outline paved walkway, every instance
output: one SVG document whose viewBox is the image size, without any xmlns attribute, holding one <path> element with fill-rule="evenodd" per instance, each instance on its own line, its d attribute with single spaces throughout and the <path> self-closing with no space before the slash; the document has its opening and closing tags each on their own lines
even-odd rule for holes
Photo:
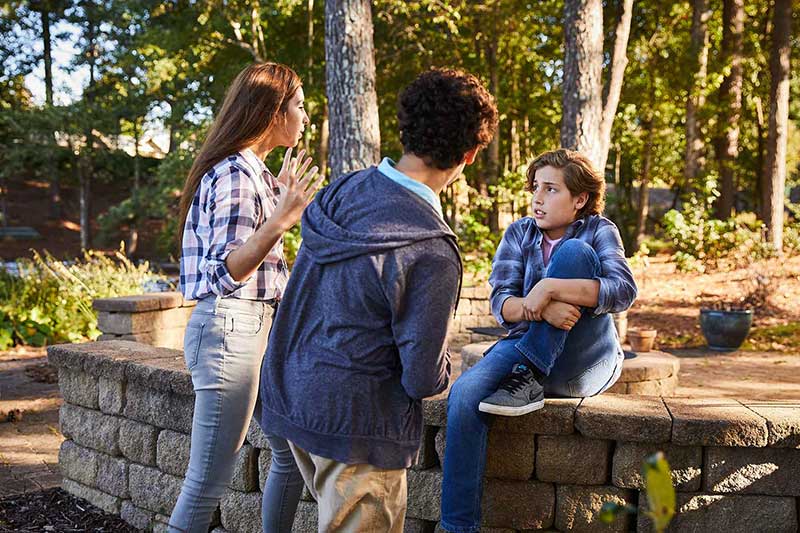
<svg viewBox="0 0 800 533">
<path fill-rule="evenodd" d="M 58 429 L 58 410 L 61 403 L 57 383 L 45 383 L 52 377 L 52 370 L 47 367 L 43 349 L 28 349 L 0 353 L 0 433 L 0 498 L 7 496 L 60 486 L 61 478 L 57 463 L 60 444 L 64 440 Z M 16 414 L 13 421 L 8 421 L 10 412 L 19 410 L 21 418 Z"/>
</svg>

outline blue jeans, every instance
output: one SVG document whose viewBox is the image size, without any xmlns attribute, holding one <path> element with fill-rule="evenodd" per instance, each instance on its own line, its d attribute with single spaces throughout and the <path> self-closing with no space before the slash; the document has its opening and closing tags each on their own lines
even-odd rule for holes
<svg viewBox="0 0 800 533">
<path fill-rule="evenodd" d="M 465 373 L 453 384 L 448 400 L 446 445 L 443 473 L 441 526 L 446 530 L 455 533 L 471 533 L 480 531 L 482 487 L 489 427 L 492 417 L 478 410 L 478 403 L 497 390 L 501 381 L 517 363 L 533 364 L 547 376 L 543 384 L 547 396 L 585 397 L 598 394 L 612 386 L 621 373 L 623 355 L 610 315 L 594 317 L 591 310 L 585 310 L 570 332 L 557 329 L 545 322 L 532 322 L 528 331 L 520 338 L 502 340 L 495 344 L 476 365 Z M 596 253 L 586 244 L 577 240 L 567 240 L 554 253 L 545 276 L 566 279 L 590 279 L 599 274 L 600 266 Z"/>
<path fill-rule="evenodd" d="M 186 363 L 191 374 L 196 397 L 191 437 L 190 460 L 181 492 L 170 519 L 169 531 L 206 533 L 213 513 L 232 477 L 236 459 L 244 440 L 257 401 L 260 370 L 271 324 L 272 308 L 264 302 L 228 298 L 222 299 L 211 296 L 198 302 L 187 325 L 184 343 Z M 262 512 L 264 531 L 272 532 L 290 531 L 303 486 L 302 478 L 285 440 L 269 436 L 272 458 L 269 475 L 265 485 Z"/>
</svg>

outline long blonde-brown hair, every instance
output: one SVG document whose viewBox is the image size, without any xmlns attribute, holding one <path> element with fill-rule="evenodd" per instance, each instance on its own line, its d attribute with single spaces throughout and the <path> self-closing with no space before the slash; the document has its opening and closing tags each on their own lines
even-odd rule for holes
<svg viewBox="0 0 800 533">
<path fill-rule="evenodd" d="M 602 214 L 605 206 L 605 180 L 603 174 L 598 171 L 587 157 L 579 152 L 561 148 L 545 152 L 537 156 L 527 169 L 526 191 L 532 192 L 535 175 L 536 171 L 546 166 L 550 166 L 562 170 L 565 183 L 572 196 L 577 196 L 584 191 L 588 194 L 588 199 L 585 205 L 576 213 L 576 220 L 589 215 Z"/>
<path fill-rule="evenodd" d="M 239 73 L 227 90 L 223 103 L 193 164 L 185 182 L 181 195 L 179 206 L 180 219 L 179 238 L 183 231 L 188 213 L 202 177 L 222 159 L 263 140 L 271 131 L 280 112 L 285 111 L 287 105 L 301 85 L 299 76 L 289 67 L 278 63 L 257 63 L 249 66 Z"/>
</svg>

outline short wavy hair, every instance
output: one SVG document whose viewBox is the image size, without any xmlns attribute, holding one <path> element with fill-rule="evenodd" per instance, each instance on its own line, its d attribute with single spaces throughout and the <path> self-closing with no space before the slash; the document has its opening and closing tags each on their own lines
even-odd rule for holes
<svg viewBox="0 0 800 533">
<path fill-rule="evenodd" d="M 421 158 L 430 166 L 443 170 L 455 167 L 462 162 L 466 153 L 476 147 L 482 148 L 488 145 L 496 132 L 498 123 L 498 115 L 495 99 L 475 76 L 455 69 L 432 69 L 421 74 L 400 93 L 398 104 L 398 118 L 401 142 L 406 153 L 411 153 Z"/>
<path fill-rule="evenodd" d="M 537 156 L 527 169 L 526 191 L 532 192 L 534 179 L 536 171 L 547 166 L 562 170 L 565 183 L 572 196 L 576 196 L 583 192 L 588 193 L 588 199 L 586 203 L 578 212 L 576 216 L 579 219 L 589 215 L 602 214 L 605 207 L 605 192 L 606 186 L 604 176 L 599 172 L 588 158 L 582 153 L 564 148 L 545 152 Z"/>
</svg>

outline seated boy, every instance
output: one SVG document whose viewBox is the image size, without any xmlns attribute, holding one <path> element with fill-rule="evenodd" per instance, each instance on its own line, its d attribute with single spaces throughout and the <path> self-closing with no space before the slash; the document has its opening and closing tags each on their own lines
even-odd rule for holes
<svg viewBox="0 0 800 533">
<path fill-rule="evenodd" d="M 605 180 L 582 153 L 561 149 L 539 155 L 527 170 L 527 188 L 532 194 L 532 216 L 513 222 L 505 233 L 493 260 L 491 305 L 493 314 L 510 333 L 487 352 L 485 357 L 453 384 L 448 401 L 447 437 L 443 471 L 442 528 L 457 533 L 479 531 L 482 481 L 489 419 L 484 413 L 518 416 L 543 407 L 545 394 L 572 397 L 584 397 L 598 394 L 612 386 L 619 377 L 624 357 L 610 313 L 628 310 L 638 293 L 616 225 L 600 215 L 604 207 Z"/>
</svg>

